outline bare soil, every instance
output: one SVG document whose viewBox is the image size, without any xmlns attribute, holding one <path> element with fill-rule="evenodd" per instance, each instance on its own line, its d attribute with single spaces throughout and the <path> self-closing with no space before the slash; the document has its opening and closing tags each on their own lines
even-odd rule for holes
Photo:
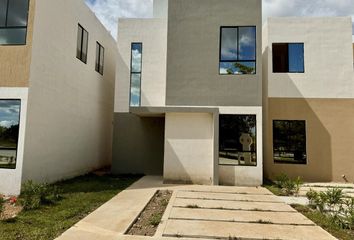
<svg viewBox="0 0 354 240">
<path fill-rule="evenodd" d="M 135 222 L 127 232 L 126 234 L 131 235 L 150 236 L 154 236 L 163 215 L 170 199 L 173 191 L 163 190 L 165 191 L 157 191 L 145 208 L 138 217 Z"/>
<path fill-rule="evenodd" d="M 22 210 L 22 206 L 21 206 L 17 204 L 12 204 L 7 201 L 4 205 L 3 207 L 3 211 L 0 214 L 0 220 L 7 220 L 13 218 L 15 218 Z"/>
</svg>

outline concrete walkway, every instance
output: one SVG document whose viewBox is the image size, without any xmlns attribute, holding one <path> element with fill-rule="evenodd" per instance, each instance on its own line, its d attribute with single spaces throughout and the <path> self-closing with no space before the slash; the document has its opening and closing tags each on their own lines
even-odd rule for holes
<svg viewBox="0 0 354 240">
<path fill-rule="evenodd" d="M 265 189 L 260 187 L 238 187 L 183 185 L 163 185 L 160 177 L 146 176 L 102 206 L 59 237 L 58 240 L 81 240 L 154 239 L 226 239 L 305 239 L 327 240 L 336 239 L 322 229 Z M 154 237 L 144 237 L 124 235 L 136 218 L 159 188 L 173 190 L 173 194 Z"/>
</svg>

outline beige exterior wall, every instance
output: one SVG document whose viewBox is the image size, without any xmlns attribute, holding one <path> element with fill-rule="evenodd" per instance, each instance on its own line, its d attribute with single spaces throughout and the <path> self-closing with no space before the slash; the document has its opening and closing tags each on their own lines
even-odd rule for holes
<svg viewBox="0 0 354 240">
<path fill-rule="evenodd" d="M 292 177 L 301 176 L 307 181 L 336 181 L 340 182 L 344 181 L 341 175 L 345 175 L 349 182 L 354 182 L 354 162 L 353 158 L 354 154 L 354 126 L 353 122 L 354 116 L 354 99 L 303 99 L 281 98 L 270 98 L 268 101 L 269 104 L 268 121 L 266 128 L 265 167 L 265 176 L 272 178 L 279 173 L 285 173 Z M 307 156 L 308 165 L 280 164 L 273 163 L 272 128 L 272 120 L 306 120 Z"/>
<path fill-rule="evenodd" d="M 0 46 L 0 87 L 28 87 L 30 71 L 31 56 L 32 44 L 33 26 L 35 11 L 36 0 L 30 0 L 29 12 L 28 21 L 27 34 L 26 45 L 10 46 Z"/>
<path fill-rule="evenodd" d="M 166 113 L 165 124 L 165 142 L 164 165 L 164 181 L 168 183 L 176 183 L 180 182 L 184 183 L 205 184 L 211 185 L 218 182 L 214 177 L 214 173 L 217 169 L 214 168 L 214 125 L 213 114 L 209 113 Z"/>
<path fill-rule="evenodd" d="M 119 54 L 117 62 L 117 72 L 115 94 L 115 112 L 129 112 L 130 71 L 131 57 L 131 42 L 142 42 L 143 46 L 142 55 L 141 99 L 141 106 L 165 106 L 166 84 L 166 58 L 167 36 L 167 24 L 166 19 L 120 19 L 118 24 L 119 28 L 118 39 L 118 48 Z"/>
<path fill-rule="evenodd" d="M 111 164 L 111 150 L 114 91 L 116 48 L 116 43 L 103 26 L 82 0 L 36 0 L 36 13 L 34 25 L 30 85 L 28 100 L 28 112 L 24 156 L 23 181 L 30 179 L 41 181 L 51 182 L 85 173 L 93 169 Z M 76 58 L 78 22 L 89 32 L 88 56 L 87 65 Z M 95 71 L 96 40 L 100 42 L 105 48 L 104 76 Z"/>
</svg>

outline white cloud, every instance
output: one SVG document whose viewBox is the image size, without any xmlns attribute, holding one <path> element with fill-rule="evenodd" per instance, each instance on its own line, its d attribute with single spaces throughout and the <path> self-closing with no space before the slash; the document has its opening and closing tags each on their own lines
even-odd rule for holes
<svg viewBox="0 0 354 240">
<path fill-rule="evenodd" d="M 86 0 L 86 3 L 96 15 L 101 22 L 102 22 L 111 33 L 114 38 L 118 37 L 117 36 L 117 26 L 118 18 L 141 18 L 152 17 L 152 8 L 153 0 Z"/>
<path fill-rule="evenodd" d="M 2 127 L 9 128 L 14 125 L 16 125 L 19 123 L 15 121 L 11 121 L 3 120 L 5 121 L 0 121 L 0 126 Z"/>
<path fill-rule="evenodd" d="M 268 17 L 285 16 L 352 16 L 354 23 L 354 0 L 263 0 L 263 20 L 265 21 Z M 117 19 L 122 17 L 127 18 L 141 18 L 152 17 L 153 12 L 152 8 L 153 0 L 86 0 L 87 5 L 94 11 L 100 20 L 112 34 L 115 39 L 117 35 Z M 353 35 L 354 33 L 354 24 L 353 26 Z"/>
<path fill-rule="evenodd" d="M 132 51 L 132 71 L 135 72 L 140 72 L 141 70 L 141 62 L 142 56 L 140 52 L 138 52 L 140 51 L 136 49 Z"/>
<path fill-rule="evenodd" d="M 297 16 L 313 16 L 317 17 L 322 16 L 351 16 L 353 23 L 353 36 L 354 34 L 354 0 L 290 0 L 263 0 L 263 22 L 269 17 Z M 353 38 L 354 41 L 354 35 Z"/>
</svg>

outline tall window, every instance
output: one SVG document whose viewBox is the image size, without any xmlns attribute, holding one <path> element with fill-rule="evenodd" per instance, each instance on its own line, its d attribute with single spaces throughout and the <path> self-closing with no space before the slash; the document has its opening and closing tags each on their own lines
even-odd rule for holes
<svg viewBox="0 0 354 240">
<path fill-rule="evenodd" d="M 79 23 L 78 27 L 77 42 L 77 58 L 81 60 L 82 62 L 87 63 L 88 42 L 88 33 Z"/>
<path fill-rule="evenodd" d="M 219 73 L 222 74 L 240 75 L 241 74 L 256 74 L 256 29 L 255 25 L 250 27 L 221 27 L 220 38 L 220 56 Z"/>
<path fill-rule="evenodd" d="M 131 46 L 131 65 L 130 72 L 131 70 L 130 89 L 130 106 L 140 106 L 141 102 L 141 84 L 142 64 L 142 43 L 132 43 Z"/>
<path fill-rule="evenodd" d="M 17 160 L 17 151 L 19 131 L 20 111 L 21 104 L 21 100 L 13 99 L 15 100 L 5 99 L 0 99 L 0 168 L 11 169 L 15 169 Z"/>
<path fill-rule="evenodd" d="M 304 43 L 273 43 L 272 47 L 273 49 L 273 73 L 304 73 Z"/>
<path fill-rule="evenodd" d="M 219 115 L 219 165 L 234 165 L 255 166 L 257 165 L 256 146 L 257 148 L 256 139 L 256 115 Z"/>
<path fill-rule="evenodd" d="M 103 75 L 104 65 L 104 47 L 98 42 L 96 42 L 96 55 L 95 70 L 101 74 L 102 75 Z"/>
<path fill-rule="evenodd" d="M 29 0 L 0 0 L 0 45 L 26 45 L 27 26 L 28 18 Z"/>
<path fill-rule="evenodd" d="M 273 149 L 274 163 L 306 164 L 307 159 L 306 150 L 306 125 L 305 121 L 291 120 L 293 121 L 277 120 L 273 120 Z"/>
</svg>

